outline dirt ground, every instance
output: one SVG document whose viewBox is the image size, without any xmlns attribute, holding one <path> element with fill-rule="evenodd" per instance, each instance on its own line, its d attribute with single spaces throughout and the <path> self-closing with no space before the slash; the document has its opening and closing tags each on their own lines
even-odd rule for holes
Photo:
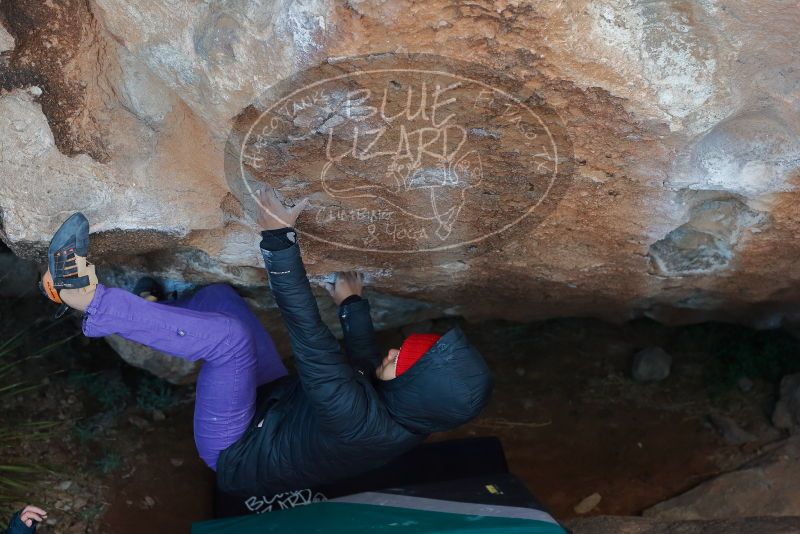
<svg viewBox="0 0 800 534">
<path fill-rule="evenodd" d="M 602 500 L 589 514 L 635 514 L 753 456 L 762 446 L 781 437 L 767 421 L 775 396 L 775 382 L 757 378 L 738 386 L 719 372 L 720 363 L 713 339 L 725 339 L 731 327 L 711 326 L 670 329 L 645 320 L 616 327 L 593 320 L 561 320 L 525 325 L 506 323 L 461 324 L 467 335 L 485 355 L 496 377 L 495 393 L 488 409 L 474 422 L 457 431 L 432 438 L 495 435 L 502 439 L 512 471 L 561 519 L 577 516 L 574 508 L 583 498 L 598 492 Z M 124 364 L 102 340 L 86 340 L 77 335 L 43 356 L 21 362 L 17 372 L 37 388 L 3 401 L 3 427 L 44 420 L 56 422 L 56 430 L 39 437 L 34 434 L 1 448 L 4 462 L 27 462 L 45 466 L 47 470 L 26 480 L 27 499 L 50 510 L 50 522 L 40 532 L 88 532 L 97 533 L 186 532 L 193 521 L 212 518 L 213 475 L 196 457 L 192 435 L 193 388 L 168 386 Z M 659 344 L 674 356 L 672 375 L 662 383 L 636 384 L 629 376 L 631 357 L 638 349 Z M 28 335 L 16 356 L 36 354 L 48 343 L 77 334 L 77 322 L 66 320 L 53 324 L 47 318 Z M 53 311 L 35 299 L 0 306 L 5 331 L 0 330 L 0 339 L 7 339 L 13 330 Z M 712 414 L 730 417 L 754 439 L 742 446 L 729 444 L 708 420 Z M 399 330 L 380 334 L 382 347 L 397 346 L 404 336 Z M 270 327 L 283 354 L 289 354 L 282 329 Z M 443 331 L 456 322 L 443 319 L 431 327 Z"/>
</svg>

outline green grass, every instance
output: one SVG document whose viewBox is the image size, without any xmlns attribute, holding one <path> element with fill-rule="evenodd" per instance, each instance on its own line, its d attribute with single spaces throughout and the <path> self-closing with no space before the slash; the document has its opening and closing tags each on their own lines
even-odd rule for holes
<svg viewBox="0 0 800 534">
<path fill-rule="evenodd" d="M 5 465 L 0 465 L 0 504 L 5 506 L 18 499 L 26 492 L 30 490 L 31 480 L 49 471 L 44 466 L 20 464 L 9 464 Z"/>
<path fill-rule="evenodd" d="M 53 421 L 40 421 L 38 422 L 25 422 L 17 424 L 13 429 L 0 429 L 0 447 L 5 443 L 19 440 L 30 436 L 34 433 L 37 434 L 37 439 L 46 438 L 60 423 Z"/>
<path fill-rule="evenodd" d="M 119 469 L 122 465 L 122 459 L 117 453 L 105 453 L 102 457 L 95 461 L 95 465 L 99 471 L 105 474 L 109 474 Z"/>
<path fill-rule="evenodd" d="M 23 374 L 19 371 L 20 366 L 29 361 L 43 356 L 67 343 L 71 337 L 58 340 L 38 349 L 33 355 L 27 356 L 19 355 L 34 335 L 41 336 L 48 327 L 42 329 L 35 325 L 28 328 L 18 331 L 0 343 L 0 402 L 10 398 L 19 396 L 41 387 L 41 383 L 35 383 L 23 377 L 16 378 Z M 0 465 L 0 510 L 5 512 L 12 503 L 19 500 L 31 489 L 32 482 L 45 473 L 51 471 L 48 467 L 41 465 L 10 462 Z M 31 421 L 15 422 L 5 418 L 6 426 L 0 427 L 0 449 L 9 449 L 25 439 L 46 439 L 48 435 L 56 430 L 59 423 L 54 421 Z M 9 457 L 4 451 L 3 457 Z"/>
<path fill-rule="evenodd" d="M 74 426 L 72 432 L 75 439 L 79 444 L 84 445 L 95 438 L 96 431 L 93 425 L 89 422 L 83 421 L 79 421 Z"/>
<path fill-rule="evenodd" d="M 99 372 L 72 371 L 68 377 L 68 382 L 72 385 L 83 389 L 99 403 L 103 411 L 111 412 L 116 414 L 124 410 L 131 395 L 130 390 L 124 382 L 121 377 L 115 374 L 105 376 Z"/>
<path fill-rule="evenodd" d="M 176 403 L 177 399 L 174 389 L 169 383 L 161 379 L 154 377 L 145 377 L 140 381 L 137 392 L 136 401 L 139 408 L 147 412 L 151 412 L 157 409 L 162 411 L 170 407 Z"/>
</svg>

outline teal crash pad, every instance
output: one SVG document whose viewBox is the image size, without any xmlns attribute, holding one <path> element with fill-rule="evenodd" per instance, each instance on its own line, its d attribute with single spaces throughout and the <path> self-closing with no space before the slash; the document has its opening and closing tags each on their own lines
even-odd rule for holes
<svg viewBox="0 0 800 534">
<path fill-rule="evenodd" d="M 403 534 L 474 534 L 478 533 L 517 534 L 567 534 L 563 528 L 551 522 L 537 520 L 460 514 L 375 505 L 335 502 L 321 502 L 290 509 L 254 515 L 195 523 L 192 528 L 192 534 L 261 534 L 265 533 L 298 534 L 305 533 L 350 534 L 359 532 Z"/>
</svg>

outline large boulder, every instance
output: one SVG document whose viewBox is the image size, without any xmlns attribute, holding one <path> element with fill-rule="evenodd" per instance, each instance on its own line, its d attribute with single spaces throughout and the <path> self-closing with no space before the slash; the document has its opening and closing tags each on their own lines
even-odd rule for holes
<svg viewBox="0 0 800 534">
<path fill-rule="evenodd" d="M 573 534 L 751 534 L 755 533 L 764 534 L 793 534 L 800 531 L 800 518 L 796 517 L 775 518 L 767 517 L 755 517 L 726 519 L 702 521 L 668 521 L 649 518 L 605 516 L 574 520 L 567 523 Z"/>
<path fill-rule="evenodd" d="M 722 519 L 736 517 L 767 516 L 800 516 L 800 438 L 794 436 L 738 469 L 705 482 L 683 494 L 656 505 L 644 511 L 644 516 L 665 521 Z"/>
<path fill-rule="evenodd" d="M 123 360 L 129 364 L 145 370 L 174 384 L 182 384 L 194 382 L 203 362 L 194 362 L 175 357 L 155 350 L 146 346 L 120 337 L 115 335 L 105 337 L 106 341 Z"/>
<path fill-rule="evenodd" d="M 783 377 L 780 384 L 779 397 L 773 412 L 772 421 L 776 428 L 788 430 L 794 435 L 800 433 L 800 374 L 791 374 Z"/>
<path fill-rule="evenodd" d="M 800 48 L 792 1 L 647 3 L 605 0 L 458 3 L 367 0 L 240 0 L 224 3 L 109 0 L 9 0 L 0 6 L 7 33 L 0 34 L 0 66 L 0 236 L 17 254 L 40 260 L 50 234 L 70 211 L 83 210 L 92 222 L 95 261 L 108 265 L 130 265 L 192 284 L 223 280 L 250 288 L 264 286 L 251 198 L 241 186 L 268 181 L 288 197 L 311 194 L 313 208 L 299 219 L 310 273 L 356 268 L 366 272 L 376 293 L 426 303 L 443 314 L 527 320 L 576 315 L 621 320 L 644 315 L 675 324 L 713 318 L 773 327 L 798 322 L 796 263 L 800 248 L 796 185 L 800 163 Z M 411 88 L 418 99 L 425 81 L 432 106 L 438 89 L 442 113 L 376 121 L 383 88 L 398 105 Z M 351 89 L 368 85 L 376 99 L 372 103 L 342 89 L 318 92 L 336 111 L 325 115 L 309 87 L 331 73 L 342 73 Z M 391 150 L 376 157 L 356 150 L 333 157 L 323 149 L 365 139 L 384 127 Z M 304 87 L 306 101 L 280 110 L 289 129 L 251 130 L 291 89 Z M 352 73 L 372 65 L 400 67 L 397 79 L 377 74 L 357 80 Z M 237 148 L 259 149 L 257 157 Z"/>
</svg>

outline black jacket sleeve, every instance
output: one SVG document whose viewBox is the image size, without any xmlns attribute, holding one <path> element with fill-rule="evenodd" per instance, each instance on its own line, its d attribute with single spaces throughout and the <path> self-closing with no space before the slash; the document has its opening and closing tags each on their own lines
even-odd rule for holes
<svg viewBox="0 0 800 534">
<path fill-rule="evenodd" d="M 294 229 L 290 227 L 286 227 L 278 229 L 262 231 L 262 240 L 260 244 L 261 250 L 274 251 L 286 249 L 293 245 L 296 241 L 296 233 Z"/>
<path fill-rule="evenodd" d="M 370 314 L 370 305 L 366 299 L 349 297 L 340 305 L 338 313 L 343 332 L 345 349 L 354 368 L 366 376 L 371 377 L 381 360 L 376 343 L 373 323 Z"/>
<path fill-rule="evenodd" d="M 36 522 L 30 527 L 24 524 L 20 518 L 20 513 L 16 512 L 12 517 L 9 526 L 7 530 L 0 532 L 0 534 L 31 534 L 35 533 L 36 529 Z"/>
<path fill-rule="evenodd" d="M 270 287 L 281 312 L 290 337 L 300 381 L 315 410 L 321 425 L 333 433 L 346 434 L 353 432 L 362 425 L 369 406 L 364 386 L 359 380 L 356 372 L 349 364 L 336 339 L 322 320 L 305 271 L 298 245 L 294 242 L 289 246 L 275 250 L 261 249 L 268 274 Z M 290 231 L 288 235 L 296 240 L 296 234 Z M 262 245 L 270 245 L 262 240 Z"/>
</svg>

